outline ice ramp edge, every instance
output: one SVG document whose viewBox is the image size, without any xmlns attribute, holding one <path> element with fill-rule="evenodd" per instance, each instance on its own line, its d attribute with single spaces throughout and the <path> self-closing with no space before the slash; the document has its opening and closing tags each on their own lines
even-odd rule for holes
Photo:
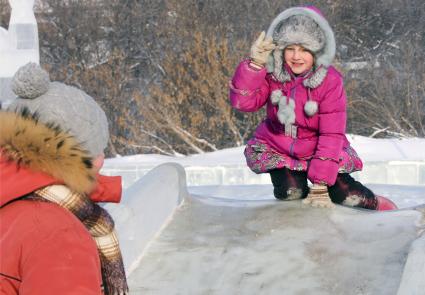
<svg viewBox="0 0 425 295">
<path fill-rule="evenodd" d="M 424 294 L 425 286 L 425 234 L 422 232 L 421 236 L 414 241 L 413 242 L 408 253 L 407 260 L 404 267 L 402 276 L 397 295 L 420 295 Z"/>
<path fill-rule="evenodd" d="M 161 229 L 166 226 L 170 220 L 174 211 L 188 195 L 185 170 L 180 164 L 174 163 L 164 163 L 154 168 L 124 191 L 122 200 L 120 204 L 107 204 L 105 207 L 114 219 L 116 229 L 118 234 L 125 267 L 128 277 L 137 266 L 146 248 L 151 240 L 160 233 Z"/>
</svg>

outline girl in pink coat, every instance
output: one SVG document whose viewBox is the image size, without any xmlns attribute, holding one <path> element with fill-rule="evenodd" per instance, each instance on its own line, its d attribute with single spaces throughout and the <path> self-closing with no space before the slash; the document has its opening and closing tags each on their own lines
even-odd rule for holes
<svg viewBox="0 0 425 295">
<path fill-rule="evenodd" d="M 396 209 L 395 205 L 385 198 L 376 196 L 373 192 L 352 178 L 349 174 L 362 169 L 362 162 L 348 141 L 345 135 L 346 123 L 346 97 L 341 74 L 331 64 L 335 55 L 336 44 L 333 32 L 327 21 L 318 9 L 311 7 L 296 7 L 285 10 L 274 19 L 268 30 L 267 35 L 263 31 L 252 47 L 250 59 L 242 61 L 237 68 L 230 84 L 230 100 L 233 107 L 243 112 L 254 112 L 266 106 L 267 115 L 248 142 L 245 151 L 248 166 L 256 173 L 270 173 L 274 189 L 274 194 L 277 199 L 288 200 L 306 198 L 302 201 L 314 206 L 331 207 L 335 203 L 375 210 Z M 307 184 L 307 178 L 313 185 L 311 189 Z"/>
</svg>

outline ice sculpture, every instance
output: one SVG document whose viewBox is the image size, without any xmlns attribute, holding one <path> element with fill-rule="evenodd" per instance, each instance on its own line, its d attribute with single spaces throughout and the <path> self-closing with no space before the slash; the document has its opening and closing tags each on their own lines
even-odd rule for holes
<svg viewBox="0 0 425 295">
<path fill-rule="evenodd" d="M 14 98 L 14 94 L 10 91 L 10 81 L 17 69 L 28 62 L 34 62 L 39 63 L 39 45 L 37 24 L 33 10 L 34 0 L 8 0 L 11 7 L 11 15 L 8 30 L 0 27 L 0 103 L 5 104 L 9 101 Z"/>
</svg>

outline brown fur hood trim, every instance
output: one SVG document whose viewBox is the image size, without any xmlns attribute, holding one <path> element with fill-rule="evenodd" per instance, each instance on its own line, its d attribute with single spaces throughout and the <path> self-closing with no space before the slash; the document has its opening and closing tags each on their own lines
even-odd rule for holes
<svg viewBox="0 0 425 295">
<path fill-rule="evenodd" d="M 92 159 L 87 151 L 84 150 L 75 138 L 62 130 L 57 125 L 51 124 L 46 124 L 39 122 L 37 114 L 31 114 L 28 109 L 24 109 L 19 113 L 4 111 L 0 111 L 0 151 L 6 157 L 16 162 L 21 166 L 26 167 L 33 171 L 39 172 L 43 172 L 52 176 L 56 179 L 65 183 L 71 190 L 82 193 L 87 193 L 91 191 L 95 184 L 95 177 L 96 173 L 92 164 Z"/>
</svg>

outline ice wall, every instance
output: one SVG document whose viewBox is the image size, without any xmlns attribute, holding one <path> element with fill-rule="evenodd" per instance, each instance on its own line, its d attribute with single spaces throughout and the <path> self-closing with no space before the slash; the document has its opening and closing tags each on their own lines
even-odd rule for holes
<svg viewBox="0 0 425 295">
<path fill-rule="evenodd" d="M 425 161 L 407 161 L 403 162 L 397 161 L 391 161 L 387 162 L 366 162 L 363 171 L 352 174 L 355 178 L 362 182 L 370 184 L 418 185 L 423 185 L 425 191 Z M 197 166 L 189 165 L 185 165 L 185 169 L 187 174 L 187 181 L 189 186 L 202 185 L 231 185 L 254 184 L 271 184 L 269 174 L 255 174 L 242 164 L 229 164 L 227 165 L 203 165 Z M 155 164 L 131 163 L 115 163 L 107 161 L 102 171 L 106 175 L 121 175 L 123 178 L 123 183 L 124 187 L 128 187 L 153 168 Z"/>
<path fill-rule="evenodd" d="M 124 179 L 124 186 L 127 187 L 157 165 L 167 162 L 177 162 L 186 168 L 188 186 L 201 185 L 223 185 L 270 184 L 270 178 L 268 174 L 256 175 L 247 168 L 243 153 L 244 147 L 235 147 L 214 152 L 183 157 L 174 157 L 159 155 L 138 155 L 115 158 L 106 160 L 103 172 L 109 175 L 122 175 Z M 354 135 L 348 135 L 350 142 L 364 162 L 364 169 L 359 173 L 355 173 L 354 177 L 365 183 L 403 185 L 422 185 L 425 189 L 425 139 L 421 138 L 398 139 L 394 138 L 388 139 L 377 139 Z"/>
</svg>

